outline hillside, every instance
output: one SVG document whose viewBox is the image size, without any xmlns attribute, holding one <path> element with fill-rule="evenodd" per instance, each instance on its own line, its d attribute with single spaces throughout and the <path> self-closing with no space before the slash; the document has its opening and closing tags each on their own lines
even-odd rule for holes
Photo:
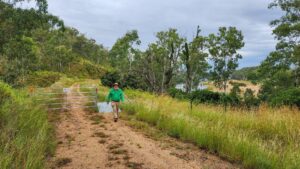
<svg viewBox="0 0 300 169">
<path fill-rule="evenodd" d="M 252 82 L 244 80 L 230 80 L 227 85 L 228 86 L 227 90 L 227 94 L 228 92 L 229 94 L 232 89 L 234 85 L 232 84 L 243 84 L 239 87 L 241 90 L 242 95 L 246 90 L 247 88 L 252 90 L 252 92 L 253 90 L 256 96 L 258 94 L 260 89 L 261 89 L 261 86 L 258 84 L 253 84 Z M 214 82 L 205 82 L 204 85 L 206 85 L 208 90 L 210 90 L 216 92 L 224 92 L 224 90 L 217 87 L 212 83 Z"/>
</svg>

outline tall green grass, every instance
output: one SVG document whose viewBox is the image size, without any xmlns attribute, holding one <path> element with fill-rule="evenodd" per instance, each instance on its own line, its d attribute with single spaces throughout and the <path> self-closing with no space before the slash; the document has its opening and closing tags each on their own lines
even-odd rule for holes
<svg viewBox="0 0 300 169">
<path fill-rule="evenodd" d="M 194 143 L 200 147 L 218 155 L 228 160 L 240 163 L 246 168 L 277 169 L 293 169 L 300 168 L 300 111 L 286 108 L 273 109 L 263 106 L 254 112 L 235 109 L 231 109 L 226 113 L 223 112 L 223 108 L 218 106 L 204 105 L 195 106 L 191 112 L 189 102 L 179 101 L 166 96 L 157 96 L 143 92 L 131 90 L 126 90 L 126 94 L 130 102 L 122 106 L 126 112 L 136 117 L 136 119 L 146 122 L 156 127 L 171 136 L 182 140 Z"/>
<path fill-rule="evenodd" d="M 52 130 L 47 118 L 47 112 L 43 110 L 28 96 L 26 92 L 19 90 L 15 90 L 0 81 L 0 168 L 3 169 L 19 168 L 32 169 L 37 169 L 44 168 L 45 162 L 45 158 L 54 151 L 54 144 Z"/>
</svg>

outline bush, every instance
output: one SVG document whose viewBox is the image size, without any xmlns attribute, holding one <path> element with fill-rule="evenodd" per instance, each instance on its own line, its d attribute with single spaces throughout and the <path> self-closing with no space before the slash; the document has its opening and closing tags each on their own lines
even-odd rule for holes
<svg viewBox="0 0 300 169">
<path fill-rule="evenodd" d="M 200 90 L 194 91 L 188 94 L 184 92 L 181 90 L 173 88 L 170 88 L 168 91 L 168 93 L 171 97 L 179 99 L 187 99 L 193 102 L 198 103 L 219 103 L 221 100 L 221 95 L 220 93 L 207 90 Z"/>
<path fill-rule="evenodd" d="M 119 73 L 116 71 L 109 71 L 111 72 L 107 72 L 100 78 L 101 80 L 102 85 L 109 87 L 113 87 L 111 86 L 115 83 L 119 83 L 121 81 L 121 77 Z M 121 83 L 120 85 L 122 85 Z"/>
<path fill-rule="evenodd" d="M 257 106 L 255 107 L 259 106 L 259 99 L 256 98 L 253 91 L 251 89 L 247 88 L 244 94 L 244 102 L 245 106 L 249 109 L 254 106 Z"/>
<path fill-rule="evenodd" d="M 195 102 L 202 103 L 216 103 L 220 102 L 221 97 L 220 93 L 207 90 L 198 90 L 193 92 L 192 93 L 193 97 L 195 101 Z"/>
<path fill-rule="evenodd" d="M 147 85 L 143 82 L 142 83 L 141 78 L 140 79 L 137 75 L 130 73 L 128 75 L 127 73 L 121 81 L 121 83 L 122 87 L 127 88 L 135 89 L 139 89 L 146 90 Z"/>
<path fill-rule="evenodd" d="M 97 64 L 91 62 L 91 61 L 83 59 L 78 59 L 76 60 L 70 64 L 70 67 L 68 72 L 67 70 L 67 75 L 82 78 L 86 78 L 97 79 L 104 75 L 107 70 L 101 66 Z"/>
<path fill-rule="evenodd" d="M 167 90 L 167 92 L 171 97 L 179 99 L 187 99 L 188 97 L 186 93 L 181 90 L 175 88 L 171 88 Z"/>
<path fill-rule="evenodd" d="M 13 94 L 12 91 L 11 87 L 8 85 L 0 81 L 0 108 L 2 104 L 5 104 L 3 103 L 11 99 Z"/>
<path fill-rule="evenodd" d="M 44 87 L 48 87 L 50 86 L 59 80 L 62 76 L 63 75 L 57 72 L 43 71 L 38 71 L 29 75 L 26 80 L 26 85 L 33 86 Z"/>
<path fill-rule="evenodd" d="M 289 89 L 281 91 L 277 94 L 271 99 L 271 105 L 276 106 L 288 105 L 291 106 L 298 106 L 296 107 L 300 108 L 300 89 L 298 88 L 293 88 Z"/>
<path fill-rule="evenodd" d="M 233 86 L 244 87 L 248 86 L 244 83 L 231 81 L 228 83 L 232 85 Z"/>
</svg>

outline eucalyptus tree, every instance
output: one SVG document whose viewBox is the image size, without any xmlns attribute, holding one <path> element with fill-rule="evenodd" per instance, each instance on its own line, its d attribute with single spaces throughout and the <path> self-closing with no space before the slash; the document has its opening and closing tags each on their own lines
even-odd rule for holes
<svg viewBox="0 0 300 169">
<path fill-rule="evenodd" d="M 161 50 L 162 56 L 162 73 L 162 79 L 160 82 L 160 89 L 162 93 L 166 91 L 171 85 L 172 80 L 174 76 L 178 69 L 179 63 L 179 58 L 182 52 L 182 46 L 186 40 L 187 39 L 183 38 L 178 34 L 177 29 L 173 29 L 171 28 L 167 31 L 163 31 L 159 32 L 156 34 L 157 40 L 156 42 L 158 50 Z"/>
<path fill-rule="evenodd" d="M 140 68 L 141 72 L 144 76 L 145 82 L 149 86 L 149 90 L 156 92 L 163 93 L 169 88 L 173 85 L 172 83 L 180 65 L 180 56 L 182 53 L 182 47 L 185 41 L 185 38 L 182 38 L 178 33 L 176 29 L 171 28 L 166 31 L 161 31 L 156 34 L 156 38 L 157 38 L 156 42 L 149 44 L 148 48 L 142 56 Z"/>
<path fill-rule="evenodd" d="M 269 8 L 278 8 L 282 10 L 284 14 L 278 19 L 272 20 L 270 25 L 274 27 L 273 33 L 278 41 L 276 46 L 276 50 L 270 53 L 266 59 L 261 65 L 259 71 L 261 76 L 264 76 L 266 82 L 272 80 L 278 72 L 286 71 L 287 73 L 291 70 L 293 73 L 294 84 L 299 87 L 300 83 L 300 37 L 299 39 L 300 33 L 300 0 L 274 0 L 269 6 Z"/>
<path fill-rule="evenodd" d="M 132 31 L 127 32 L 124 36 L 118 39 L 109 52 L 109 58 L 111 66 L 112 66 L 117 69 L 118 69 L 122 72 L 126 72 L 128 69 L 131 70 L 132 63 L 135 59 L 134 53 L 135 54 L 137 50 L 135 47 L 135 45 L 140 45 L 141 41 L 139 39 L 138 33 L 136 30 L 132 30 Z"/>
<path fill-rule="evenodd" d="M 206 74 L 209 67 L 209 65 L 207 61 L 208 53 L 205 51 L 206 49 L 207 38 L 203 36 L 200 35 L 201 31 L 199 26 L 198 25 L 196 35 L 191 42 L 185 42 L 183 52 L 182 50 L 181 60 L 183 64 L 185 67 L 186 76 L 185 77 L 185 83 L 186 93 L 190 93 L 193 87 L 197 87 L 200 81 L 200 79 L 203 79 Z"/>
<path fill-rule="evenodd" d="M 238 66 L 238 60 L 242 58 L 242 55 L 238 53 L 238 50 L 242 48 L 244 45 L 242 32 L 233 27 L 225 28 L 227 27 L 220 27 L 218 32 L 217 35 L 213 34 L 210 34 L 208 39 L 209 45 L 208 44 L 209 50 L 209 52 L 211 56 L 211 59 L 213 63 L 213 68 L 211 74 L 215 85 L 220 88 L 224 90 L 225 94 L 226 93 L 227 87 L 227 83 L 231 76 Z"/>
</svg>

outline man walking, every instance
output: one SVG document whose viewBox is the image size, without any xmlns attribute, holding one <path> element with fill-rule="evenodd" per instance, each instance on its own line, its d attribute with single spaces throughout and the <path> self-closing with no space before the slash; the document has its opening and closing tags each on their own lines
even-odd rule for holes
<svg viewBox="0 0 300 169">
<path fill-rule="evenodd" d="M 124 96 L 123 92 L 119 87 L 118 83 L 114 83 L 113 86 L 113 88 L 111 88 L 106 98 L 107 103 L 108 105 L 111 100 L 114 114 L 114 121 L 117 122 L 119 117 L 119 111 L 120 103 L 123 102 L 124 102 Z"/>
</svg>

